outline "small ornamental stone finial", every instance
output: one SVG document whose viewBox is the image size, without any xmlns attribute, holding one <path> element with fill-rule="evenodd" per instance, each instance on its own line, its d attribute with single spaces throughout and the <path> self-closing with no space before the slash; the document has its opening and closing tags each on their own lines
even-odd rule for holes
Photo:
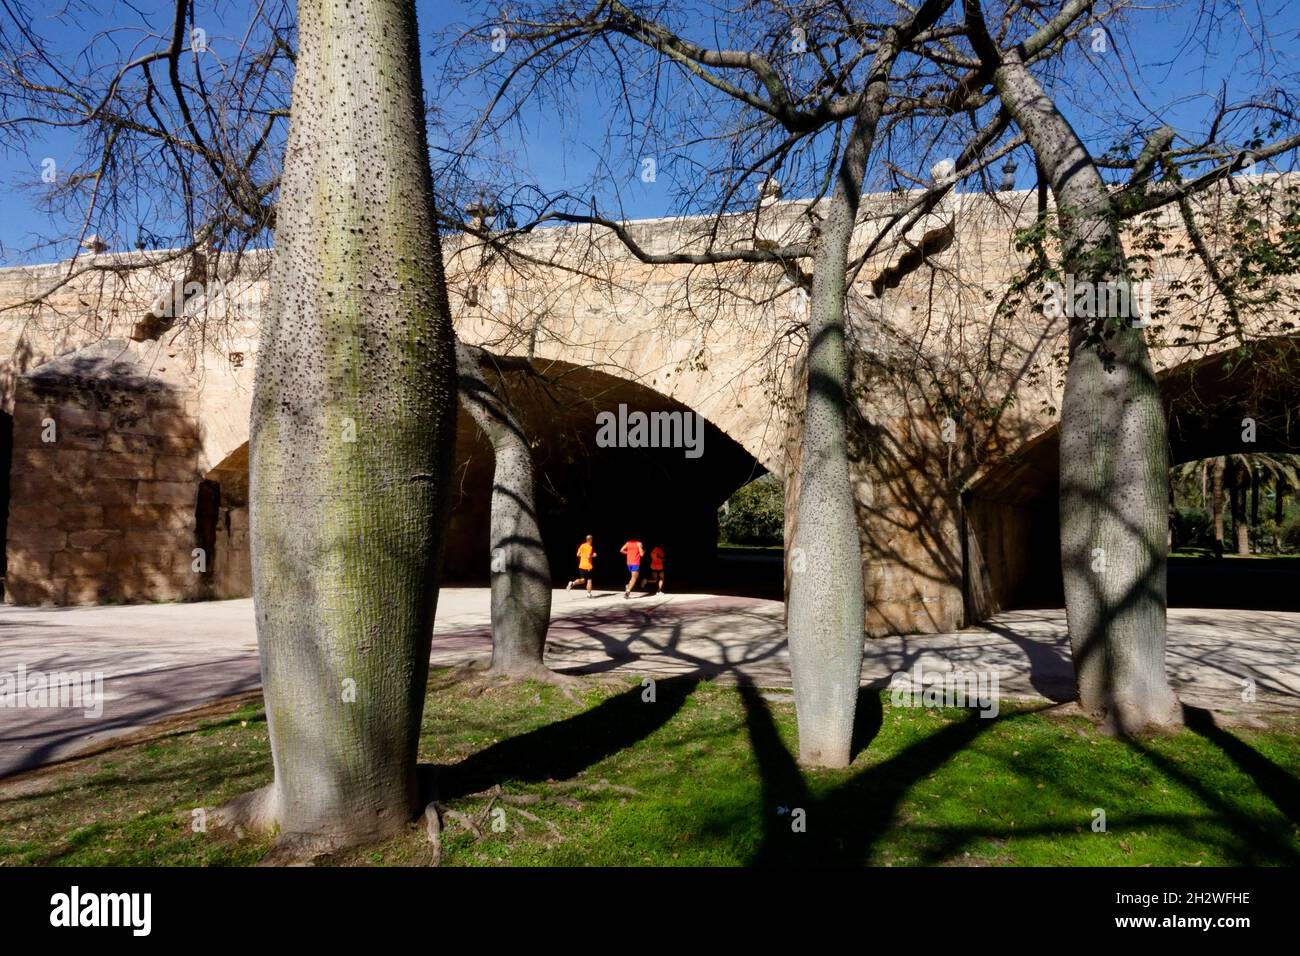
<svg viewBox="0 0 1300 956">
<path fill-rule="evenodd" d="M 953 175 L 956 169 L 956 164 L 954 160 L 950 159 L 943 159 L 933 165 L 930 170 L 932 180 L 937 182 L 945 179 Z"/>
<path fill-rule="evenodd" d="M 1009 191 L 1014 189 L 1015 185 L 1015 174 L 1018 168 L 1016 163 L 1010 157 L 1002 168 L 1003 176 L 1000 185 L 1000 191 Z"/>
<path fill-rule="evenodd" d="M 484 194 L 480 193 L 479 199 L 465 208 L 465 213 L 469 220 L 468 224 L 473 229 L 481 231 L 487 229 L 492 219 L 498 215 L 499 211 L 495 204 L 488 201 Z"/>
</svg>

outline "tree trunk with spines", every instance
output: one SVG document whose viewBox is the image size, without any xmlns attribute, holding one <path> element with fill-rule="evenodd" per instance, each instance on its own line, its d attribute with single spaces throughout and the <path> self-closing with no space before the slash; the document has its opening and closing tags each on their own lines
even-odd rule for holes
<svg viewBox="0 0 1300 956">
<path fill-rule="evenodd" d="M 536 511 L 534 469 L 530 446 L 519 423 L 501 397 L 489 386 L 481 371 L 482 350 L 457 343 L 457 355 L 461 404 L 492 445 L 494 457 L 490 528 L 492 659 L 490 674 L 512 677 L 552 677 L 543 660 L 551 607 L 551 577 Z"/>
<path fill-rule="evenodd" d="M 318 850 L 376 840 L 401 832 L 422 807 L 416 756 L 447 519 L 457 397 L 454 348 L 428 160 L 415 7 L 411 0 L 303 0 L 298 5 L 299 38 L 289 133 L 277 217 L 270 299 L 259 347 L 252 411 L 250 485 L 253 583 L 263 683 L 275 776 L 273 785 L 230 806 L 232 820 L 257 826 L 278 825 L 281 842 Z"/>
<path fill-rule="evenodd" d="M 1166 676 L 1166 547 L 1168 487 L 1168 448 L 1164 412 L 1144 335 L 1127 317 L 1095 316 L 1070 319 L 1069 358 L 1060 422 L 1061 551 L 1068 625 L 1081 707 L 1125 734 L 1161 729 L 1180 723 L 1182 713 Z M 1081 281 L 1126 283 L 1130 280 L 1109 191 L 1081 140 L 1015 51 L 1005 51 L 993 76 L 997 91 L 1037 155 L 1056 197 L 1062 236 L 1062 273 Z"/>
<path fill-rule="evenodd" d="M 847 432 L 849 369 L 845 320 L 846 270 L 867 164 L 888 93 L 890 71 L 909 37 L 933 24 L 948 3 L 927 0 L 908 21 L 885 30 L 870 66 L 861 103 L 845 145 L 816 243 L 809 307 L 804 413 L 787 588 L 787 626 L 799 740 L 799 762 L 810 766 L 843 767 L 849 764 L 865 634 L 865 595 L 861 546 L 849 467 Z"/>
</svg>

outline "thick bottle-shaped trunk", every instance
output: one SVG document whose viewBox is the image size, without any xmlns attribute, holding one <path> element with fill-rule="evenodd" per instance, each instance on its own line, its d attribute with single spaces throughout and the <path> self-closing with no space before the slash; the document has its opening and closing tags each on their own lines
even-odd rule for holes
<svg viewBox="0 0 1300 956">
<path fill-rule="evenodd" d="M 883 33 L 868 72 L 861 101 L 841 157 L 816 244 L 809 307 L 804 413 L 787 588 L 787 627 L 799 739 L 800 762 L 812 766 L 843 767 L 849 764 L 865 634 L 865 594 L 861 545 L 849 467 L 847 425 L 850 380 L 845 321 L 846 270 L 867 164 L 887 97 L 890 73 L 900 52 L 917 32 L 929 28 L 949 5 L 941 0 L 926 0 L 919 8 Z"/>
<path fill-rule="evenodd" d="M 865 596 L 861 547 L 848 461 L 847 422 L 849 374 L 845 318 L 846 266 L 867 163 L 884 100 L 893 57 L 887 54 L 887 37 L 874 62 L 863 105 L 854 122 L 822 223 L 815 255 L 809 313 L 804 410 L 787 592 L 787 627 L 799 739 L 800 762 L 812 766 L 842 767 L 849 765 L 864 642 Z"/>
<path fill-rule="evenodd" d="M 844 278 L 847 236 L 851 233 L 856 203 L 851 204 L 837 191 L 824 224 L 815 269 L 810 308 L 807 386 L 788 582 L 787 623 L 801 762 L 813 766 L 845 767 L 849 761 L 864 642 L 865 599 L 861 550 L 849 473 L 846 424 L 848 370 L 844 321 Z"/>
<path fill-rule="evenodd" d="M 551 607 L 551 577 L 535 507 L 535 475 L 529 443 L 514 415 L 481 374 L 479 350 L 457 343 L 457 354 L 461 403 L 490 442 L 495 453 L 490 525 L 492 673 L 515 677 L 545 674 L 543 655 Z"/>
<path fill-rule="evenodd" d="M 278 211 L 270 298 L 259 348 L 252 416 L 250 491 L 253 586 L 275 782 L 252 817 L 259 823 L 278 822 L 283 840 L 326 846 L 370 841 L 400 831 L 419 811 L 416 756 L 446 523 L 456 404 L 455 360 L 428 162 L 413 0 L 303 0 L 298 6 L 299 41 L 289 134 Z"/>
<path fill-rule="evenodd" d="M 1165 417 L 1143 332 L 1126 316 L 1077 316 L 1070 321 L 1070 354 L 1061 413 L 1060 483 L 1061 549 L 1068 624 L 1080 702 L 1085 711 L 1127 733 L 1176 724 L 1180 712 L 1165 671 L 1168 456 Z M 1079 282 L 1126 283 L 1129 275 L 1108 190 L 1079 137 L 1014 51 L 1005 53 L 993 79 L 1001 97 L 1035 151 L 1056 196 L 1063 237 L 1063 272 Z"/>
<path fill-rule="evenodd" d="M 1167 472 L 1163 409 L 1141 330 L 1123 330 L 1108 337 L 1111 367 L 1095 348 L 1077 347 L 1067 370 L 1061 422 L 1061 545 L 1068 627 L 1081 707 L 1094 717 L 1107 719 L 1123 731 L 1136 732 L 1177 722 L 1177 705 L 1165 672 Z"/>
</svg>

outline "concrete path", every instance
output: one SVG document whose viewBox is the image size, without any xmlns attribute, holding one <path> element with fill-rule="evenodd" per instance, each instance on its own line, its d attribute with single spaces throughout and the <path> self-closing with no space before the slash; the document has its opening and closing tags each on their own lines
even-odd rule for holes
<svg viewBox="0 0 1300 956">
<path fill-rule="evenodd" d="M 102 714 L 93 707 L 0 708 L 0 776 L 42 764 L 154 721 L 224 697 L 258 690 L 258 661 L 251 600 L 206 603 L 75 608 L 0 608 L 0 684 L 19 671 L 103 674 Z M 743 673 L 764 687 L 789 687 L 789 667 L 780 602 L 708 595 L 639 596 L 625 601 L 619 592 L 601 592 L 592 600 L 580 592 L 556 591 L 547 660 L 556 669 L 589 674 L 619 670 L 659 675 L 694 672 L 727 679 Z M 1174 609 L 1170 611 L 1169 670 L 1181 696 L 1192 704 L 1237 710 L 1300 709 L 1300 612 Z M 950 634 L 868 641 L 862 674 L 864 683 L 884 687 L 895 672 L 963 670 L 998 674 L 1002 696 L 1069 699 L 1072 679 L 1062 610 L 1009 612 L 984 627 Z M 435 665 L 461 663 L 491 653 L 487 589 L 445 589 L 440 599 L 431 659 Z M 1256 702 L 1242 702 L 1245 679 L 1254 681 Z"/>
</svg>

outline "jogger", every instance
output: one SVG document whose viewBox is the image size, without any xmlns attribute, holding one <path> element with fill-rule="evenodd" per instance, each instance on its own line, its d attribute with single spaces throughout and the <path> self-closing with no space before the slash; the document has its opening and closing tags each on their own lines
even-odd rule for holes
<svg viewBox="0 0 1300 956">
<path fill-rule="evenodd" d="M 661 545 L 657 545 L 650 551 L 650 572 L 647 580 L 647 584 L 653 583 L 656 587 L 656 593 L 662 595 L 664 591 L 665 576 L 665 552 Z"/>
<path fill-rule="evenodd" d="M 578 568 L 578 576 L 566 584 L 566 590 L 570 590 L 576 584 L 580 585 L 585 582 L 588 598 L 594 597 L 592 592 L 594 567 L 593 560 L 596 556 L 594 549 L 593 539 L 592 535 L 587 535 L 585 541 L 577 548 Z"/>
<path fill-rule="evenodd" d="M 627 566 L 630 576 L 628 583 L 624 591 L 624 597 L 628 600 L 631 591 L 636 584 L 639 576 L 641 559 L 644 553 L 644 546 L 639 540 L 629 539 L 619 551 L 626 556 Z"/>
</svg>

